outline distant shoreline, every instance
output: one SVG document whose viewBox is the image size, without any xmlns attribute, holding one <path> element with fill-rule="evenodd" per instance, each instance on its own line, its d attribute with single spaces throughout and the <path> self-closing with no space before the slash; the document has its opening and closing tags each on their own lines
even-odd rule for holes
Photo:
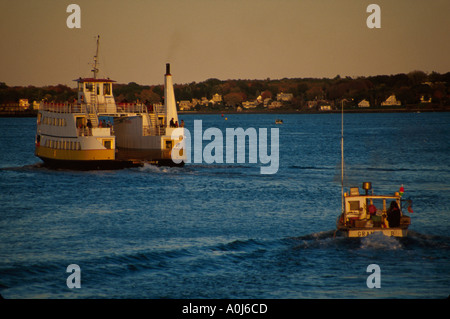
<svg viewBox="0 0 450 319">
<path fill-rule="evenodd" d="M 232 110 L 198 111 L 178 111 L 178 115 L 183 115 L 196 114 L 200 115 L 215 114 L 326 114 L 341 113 L 341 110 L 330 110 L 326 111 L 308 110 L 294 110 L 244 110 L 240 111 Z M 402 108 L 384 109 L 378 108 L 368 109 L 344 109 L 344 113 L 413 113 L 446 112 L 450 112 L 450 107 L 419 108 Z M 6 118 L 11 117 L 37 117 L 37 110 L 26 110 L 24 111 L 0 111 L 0 117 Z"/>
<path fill-rule="evenodd" d="M 341 113 L 341 110 L 316 111 L 310 110 L 244 110 L 240 111 L 230 110 L 225 110 L 223 111 L 178 111 L 178 115 L 199 114 L 264 114 L 326 114 Z M 344 113 L 403 113 L 442 112 L 450 112 L 450 107 L 445 107 L 441 108 L 426 108 L 414 108 L 404 109 L 406 108 L 398 109 L 399 108 L 391 109 L 344 109 Z"/>
<path fill-rule="evenodd" d="M 22 111 L 0 111 L 0 117 L 36 117 L 38 112 L 37 110 L 26 110 Z"/>
</svg>

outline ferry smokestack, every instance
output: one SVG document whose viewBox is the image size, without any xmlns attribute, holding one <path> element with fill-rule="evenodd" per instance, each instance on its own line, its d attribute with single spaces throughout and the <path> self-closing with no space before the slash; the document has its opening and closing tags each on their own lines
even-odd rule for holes
<svg viewBox="0 0 450 319">
<path fill-rule="evenodd" d="M 166 65 L 166 73 L 164 79 L 165 79 L 164 84 L 164 96 L 165 110 L 166 128 L 169 130 L 174 127 L 169 124 L 172 120 L 174 124 L 178 122 L 178 118 L 176 106 L 176 102 L 174 92 L 173 83 L 173 79 L 170 73 L 170 65 L 168 62 Z M 171 131 L 166 131 L 167 135 L 171 135 Z"/>
</svg>

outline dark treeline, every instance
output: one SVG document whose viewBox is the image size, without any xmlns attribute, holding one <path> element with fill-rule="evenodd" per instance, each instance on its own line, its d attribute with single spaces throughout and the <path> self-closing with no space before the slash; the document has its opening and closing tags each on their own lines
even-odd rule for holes
<svg viewBox="0 0 450 319">
<path fill-rule="evenodd" d="M 407 74 L 386 75 L 352 78 L 348 77 L 342 78 L 339 75 L 332 79 L 303 78 L 252 80 L 221 80 L 213 78 L 198 83 L 194 82 L 186 84 L 175 84 L 174 88 L 177 101 L 199 99 L 211 99 L 214 94 L 220 94 L 224 100 L 218 107 L 235 107 L 246 101 L 269 98 L 275 100 L 278 93 L 292 93 L 293 99 L 285 106 L 301 109 L 306 107 L 308 101 L 326 100 L 334 107 L 338 107 L 343 99 L 347 107 L 356 107 L 361 100 L 368 100 L 371 106 L 378 106 L 392 94 L 405 106 L 412 105 L 419 105 L 422 99 L 431 100 L 432 104 L 440 107 L 450 105 L 450 72 L 443 74 L 433 72 L 428 74 L 421 71 L 414 71 Z M 28 99 L 30 103 L 43 100 L 58 102 L 72 101 L 77 97 L 76 89 L 63 85 L 39 87 L 29 86 L 24 87 L 18 86 L 10 87 L 5 83 L 0 82 L 0 104 L 16 103 L 21 99 Z M 130 102 L 139 101 L 150 103 L 158 103 L 163 102 L 163 85 L 142 85 L 132 82 L 127 84 L 114 84 L 114 91 L 115 99 L 119 102 L 126 101 Z"/>
</svg>

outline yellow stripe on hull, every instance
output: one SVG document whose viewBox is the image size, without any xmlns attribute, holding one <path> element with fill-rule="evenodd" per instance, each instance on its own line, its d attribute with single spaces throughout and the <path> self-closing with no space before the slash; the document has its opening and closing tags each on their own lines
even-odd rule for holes
<svg viewBox="0 0 450 319">
<path fill-rule="evenodd" d="M 88 161 L 93 160 L 115 160 L 115 149 L 87 150 L 62 150 L 45 147 L 40 146 L 36 146 L 35 155 L 41 157 L 58 160 Z"/>
</svg>

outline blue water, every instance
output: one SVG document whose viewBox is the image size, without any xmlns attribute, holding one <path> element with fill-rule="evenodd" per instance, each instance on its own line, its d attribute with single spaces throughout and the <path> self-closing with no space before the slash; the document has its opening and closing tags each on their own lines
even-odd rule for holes
<svg viewBox="0 0 450 319">
<path fill-rule="evenodd" d="M 226 115 L 227 120 L 219 115 L 183 115 L 187 128 L 193 130 L 194 119 L 202 119 L 204 131 L 207 127 L 227 128 L 279 128 L 280 167 L 275 175 L 261 175 L 259 163 L 187 164 L 183 169 L 151 166 L 113 171 L 82 172 L 42 168 L 34 154 L 35 118 L 0 118 L 0 295 L 6 298 L 353 298 L 446 298 L 450 292 L 450 113 L 345 114 L 345 186 L 360 186 L 364 180 L 372 182 L 375 193 L 391 193 L 404 184 L 406 198 L 412 198 L 414 211 L 409 236 L 403 239 L 375 236 L 359 239 L 334 238 L 335 221 L 340 209 L 340 114 L 294 115 Z M 66 267 L 75 263 L 81 268 L 81 288 L 68 289 Z M 366 270 L 370 264 L 378 264 L 381 270 L 381 288 L 367 288 L 366 281 L 370 274 Z M 283 118 L 284 125 L 275 125 L 275 118 Z"/>
</svg>

